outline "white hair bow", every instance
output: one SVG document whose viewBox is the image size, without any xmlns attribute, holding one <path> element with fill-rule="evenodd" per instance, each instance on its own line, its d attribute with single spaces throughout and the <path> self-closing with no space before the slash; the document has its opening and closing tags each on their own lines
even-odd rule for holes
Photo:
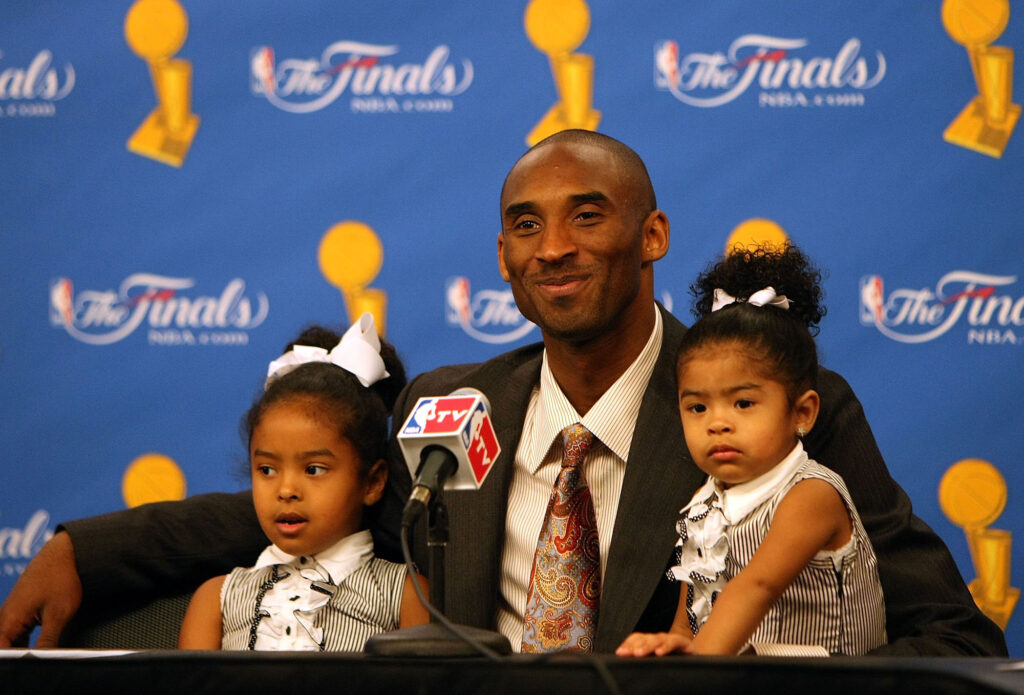
<svg viewBox="0 0 1024 695">
<path fill-rule="evenodd" d="M 790 303 L 787 297 L 783 295 L 777 295 L 775 289 L 771 287 L 767 287 L 750 295 L 746 302 L 755 306 L 764 306 L 768 305 L 775 306 L 788 310 Z M 717 311 L 731 304 L 743 301 L 730 295 L 718 287 L 714 292 L 713 302 L 711 310 L 713 312 Z"/>
<path fill-rule="evenodd" d="M 303 364 L 320 362 L 333 364 L 355 375 L 363 386 L 367 387 L 388 376 L 384 362 L 380 355 L 380 342 L 372 315 L 365 312 L 345 333 L 339 343 L 330 351 L 318 347 L 303 345 L 294 345 L 292 349 L 270 363 L 265 388 L 275 379 L 292 371 Z"/>
</svg>

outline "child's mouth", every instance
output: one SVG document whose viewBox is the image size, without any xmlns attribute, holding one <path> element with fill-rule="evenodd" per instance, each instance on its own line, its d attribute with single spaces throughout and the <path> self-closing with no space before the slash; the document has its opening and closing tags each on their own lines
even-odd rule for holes
<svg viewBox="0 0 1024 695">
<path fill-rule="evenodd" d="M 280 516 L 275 519 L 275 522 L 278 528 L 284 533 L 288 534 L 297 532 L 300 529 L 306 524 L 306 519 L 300 516 L 288 514 Z"/>
<path fill-rule="evenodd" d="M 715 446 L 709 453 L 712 459 L 719 462 L 727 462 L 735 460 L 739 454 L 738 450 L 727 446 Z"/>
</svg>

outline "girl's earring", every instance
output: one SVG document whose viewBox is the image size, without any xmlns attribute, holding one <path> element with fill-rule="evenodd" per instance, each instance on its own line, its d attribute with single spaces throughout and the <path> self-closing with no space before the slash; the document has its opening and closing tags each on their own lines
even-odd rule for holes
<svg viewBox="0 0 1024 695">
<path fill-rule="evenodd" d="M 807 434 L 806 430 L 802 427 L 798 427 L 796 434 L 798 438 L 802 438 Z"/>
</svg>

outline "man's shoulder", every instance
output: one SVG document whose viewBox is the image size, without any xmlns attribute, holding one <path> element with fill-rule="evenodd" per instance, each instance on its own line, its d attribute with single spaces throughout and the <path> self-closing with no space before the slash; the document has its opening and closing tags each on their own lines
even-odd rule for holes
<svg viewBox="0 0 1024 695">
<path fill-rule="evenodd" d="M 819 364 L 817 372 L 817 384 L 816 389 L 822 397 L 829 395 L 852 395 L 852 388 L 845 378 L 836 372 Z"/>
<path fill-rule="evenodd" d="M 484 362 L 444 365 L 428 371 L 416 377 L 410 384 L 410 390 L 416 393 L 428 393 L 435 395 L 448 392 L 466 386 L 481 388 L 499 384 L 521 370 L 532 370 L 535 365 L 538 370 L 543 350 L 543 343 L 534 343 L 501 354 Z"/>
</svg>

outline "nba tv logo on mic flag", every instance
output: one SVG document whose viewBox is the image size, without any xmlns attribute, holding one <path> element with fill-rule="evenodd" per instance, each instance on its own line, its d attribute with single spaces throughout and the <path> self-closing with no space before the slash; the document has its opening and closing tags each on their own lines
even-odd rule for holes
<svg viewBox="0 0 1024 695">
<path fill-rule="evenodd" d="M 454 395 L 442 397 L 421 397 L 399 433 L 398 440 L 404 456 L 411 468 L 419 461 L 421 452 L 428 445 L 442 446 L 452 452 L 460 462 L 458 470 L 445 486 L 446 489 L 476 489 L 482 484 L 500 452 L 500 448 L 482 395 Z"/>
</svg>

